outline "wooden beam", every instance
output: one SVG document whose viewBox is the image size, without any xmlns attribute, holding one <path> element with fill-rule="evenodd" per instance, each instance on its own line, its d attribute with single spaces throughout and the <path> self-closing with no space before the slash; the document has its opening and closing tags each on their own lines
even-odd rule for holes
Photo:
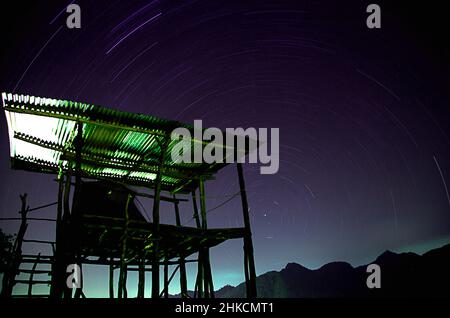
<svg viewBox="0 0 450 318">
<path fill-rule="evenodd" d="M 245 257 L 243 258 L 247 260 L 244 266 L 248 266 L 248 280 L 249 278 L 247 293 L 248 298 L 257 298 L 256 279 L 256 275 L 254 259 L 251 228 L 250 223 L 249 210 L 246 192 L 244 176 L 243 172 L 242 163 L 237 163 L 237 168 L 242 204 L 243 212 L 244 226 L 246 230 L 246 234 L 244 237 L 244 245 Z"/>
<path fill-rule="evenodd" d="M 63 279 L 61 259 L 62 255 L 62 242 L 61 238 L 63 214 L 64 203 L 63 199 L 64 193 L 64 177 L 61 166 L 60 168 L 58 178 L 59 183 L 58 186 L 57 209 L 57 213 L 55 231 L 55 237 L 56 247 L 54 255 L 54 261 L 51 266 L 52 273 L 51 278 L 50 297 L 55 298 L 59 298 L 62 291 L 61 285 L 62 286 L 61 282 Z"/>
<path fill-rule="evenodd" d="M 187 296 L 187 277 L 186 273 L 185 260 L 184 253 L 181 253 L 179 258 L 180 274 L 180 282 L 181 298 L 186 298 Z M 178 203 L 175 202 L 174 205 L 175 211 L 176 225 L 181 228 L 181 220 L 180 216 Z M 176 199 L 176 195 L 174 193 L 173 198 Z"/>
<path fill-rule="evenodd" d="M 158 254 L 160 234 L 159 233 L 159 216 L 160 198 L 162 175 L 162 166 L 165 160 L 165 155 L 167 144 L 169 140 L 167 138 L 161 146 L 161 151 L 159 161 L 158 170 L 155 182 L 153 209 L 152 213 L 153 217 L 153 233 L 154 237 L 153 248 L 152 278 L 152 298 L 159 298 L 159 261 Z"/>
<path fill-rule="evenodd" d="M 196 190 L 193 190 L 192 193 L 193 209 L 194 213 L 193 211 L 194 220 L 195 218 L 197 228 L 201 229 L 201 226 L 198 209 L 197 202 L 196 194 Z"/>
<path fill-rule="evenodd" d="M 203 272 L 204 296 L 206 298 L 213 298 L 214 294 L 211 269 L 210 262 L 209 252 L 209 248 L 203 246 L 203 250 L 201 260 L 201 264 L 203 268 L 202 272 Z M 206 231 L 207 229 L 207 220 L 206 201 L 204 179 L 200 179 L 199 185 L 200 197 L 200 203 L 202 222 L 202 229 Z"/>
<path fill-rule="evenodd" d="M 166 298 L 167 299 L 169 295 L 169 276 L 168 271 L 169 273 L 169 268 L 167 262 L 169 261 L 168 258 L 167 253 L 167 249 L 165 252 L 165 260 L 166 264 L 164 266 L 164 298 Z"/>
<path fill-rule="evenodd" d="M 126 203 L 125 208 L 125 218 L 124 231 L 122 237 L 122 248 L 120 262 L 120 268 L 118 288 L 118 298 L 122 298 L 122 297 L 126 298 L 126 276 L 127 268 L 126 270 L 127 264 L 126 265 L 127 249 L 128 231 L 129 223 L 129 205 L 132 198 L 132 194 L 128 194 Z"/>
<path fill-rule="evenodd" d="M 112 257 L 110 257 L 109 270 L 109 296 L 110 298 L 114 298 L 114 258 Z"/>
<path fill-rule="evenodd" d="M 138 291 L 137 298 L 144 298 L 145 296 L 145 271 L 146 273 L 145 266 L 145 256 L 146 258 L 145 254 L 139 261 L 140 261 L 138 267 Z"/>
</svg>

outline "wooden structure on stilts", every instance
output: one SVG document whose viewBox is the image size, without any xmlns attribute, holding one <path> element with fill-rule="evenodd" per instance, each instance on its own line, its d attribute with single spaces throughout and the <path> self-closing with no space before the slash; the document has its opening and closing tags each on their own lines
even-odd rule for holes
<svg viewBox="0 0 450 318">
<path fill-rule="evenodd" d="M 109 297 L 128 298 L 127 275 L 129 271 L 138 271 L 137 297 L 143 298 L 148 284 L 145 273 L 151 272 L 151 298 L 169 297 L 169 284 L 178 271 L 180 279 L 181 297 L 188 297 L 186 266 L 187 262 L 197 262 L 198 270 L 193 297 L 214 298 L 214 287 L 209 249 L 229 239 L 244 239 L 244 269 L 248 298 L 256 297 L 256 276 L 248 205 L 242 165 L 237 163 L 237 175 L 239 182 L 244 224 L 242 228 L 208 228 L 205 185 L 226 163 L 186 163 L 173 161 L 170 155 L 171 151 L 182 143 L 203 148 L 207 143 L 194 139 L 172 138 L 171 134 L 174 129 L 181 127 L 193 132 L 192 126 L 147 115 L 128 113 L 89 104 L 31 96 L 2 93 L 3 105 L 8 123 L 12 168 L 57 175 L 58 188 L 53 256 L 40 255 L 33 257 L 36 264 L 44 262 L 51 264 L 50 297 L 57 298 L 87 297 L 82 288 L 82 273 L 74 285 L 67 286 L 68 268 L 74 268 L 82 272 L 84 264 L 99 264 L 109 268 Z M 28 260 L 20 251 L 27 225 L 27 208 L 23 198 L 21 214 L 22 222 L 16 241 L 9 271 L 4 276 L 2 296 L 11 296 L 21 262 Z M 196 227 L 182 226 L 179 205 L 190 200 Z M 175 224 L 164 224 L 160 222 L 160 202 L 172 203 L 175 216 Z M 140 196 L 152 200 L 152 216 L 150 220 L 144 217 L 135 203 Z M 114 282 L 114 271 L 119 271 L 118 282 Z M 31 286 L 36 269 L 35 265 L 30 276 Z M 161 267 L 163 271 L 163 281 L 159 282 Z M 170 274 L 169 266 L 174 266 L 175 270 Z M 28 296 L 33 296 L 30 288 Z"/>
</svg>

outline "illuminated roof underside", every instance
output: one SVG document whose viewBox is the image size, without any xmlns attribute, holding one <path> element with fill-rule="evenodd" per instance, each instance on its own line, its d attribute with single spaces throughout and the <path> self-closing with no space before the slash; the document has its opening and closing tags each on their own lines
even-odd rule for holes
<svg viewBox="0 0 450 318">
<path fill-rule="evenodd" d="M 60 167 L 64 171 L 73 170 L 75 158 L 75 139 L 77 131 L 77 121 L 82 123 L 82 130 L 81 169 L 83 177 L 116 181 L 131 185 L 153 187 L 161 151 L 159 144 L 169 137 L 174 128 L 184 127 L 192 131 L 192 127 L 178 122 L 161 119 L 148 115 L 129 113 L 94 105 L 70 101 L 13 94 L 2 93 L 3 106 L 8 124 L 12 168 L 45 173 L 58 173 Z M 208 179 L 225 164 L 187 163 L 172 162 L 170 150 L 179 142 L 195 142 L 182 140 L 173 140 L 168 142 L 167 153 L 162 170 L 162 190 L 174 192 L 188 192 L 195 188 L 200 177 Z"/>
</svg>

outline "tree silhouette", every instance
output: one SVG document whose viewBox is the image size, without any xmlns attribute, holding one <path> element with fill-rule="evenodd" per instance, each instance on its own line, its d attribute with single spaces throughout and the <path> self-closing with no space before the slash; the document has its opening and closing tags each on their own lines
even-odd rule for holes
<svg viewBox="0 0 450 318">
<path fill-rule="evenodd" d="M 14 236 L 4 233 L 0 228 L 0 273 L 6 272 L 5 271 L 7 267 L 11 254 Z"/>
</svg>

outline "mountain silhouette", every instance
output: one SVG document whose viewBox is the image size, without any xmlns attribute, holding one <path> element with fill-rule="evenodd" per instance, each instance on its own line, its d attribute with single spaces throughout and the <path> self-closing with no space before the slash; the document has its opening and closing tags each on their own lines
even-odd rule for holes
<svg viewBox="0 0 450 318">
<path fill-rule="evenodd" d="M 258 297 L 265 298 L 399 298 L 422 297 L 431 298 L 450 297 L 450 244 L 430 251 L 421 256 L 414 253 L 396 253 L 389 251 L 384 252 L 370 264 L 377 264 L 381 271 L 381 288 L 369 289 L 366 284 L 367 278 L 371 275 L 367 271 L 367 265 L 355 267 L 345 262 L 331 262 L 315 270 L 311 270 L 297 263 L 290 263 L 280 271 L 271 271 L 257 277 L 257 285 Z M 227 285 L 215 292 L 216 298 L 242 298 L 246 296 L 245 282 L 235 287 Z"/>
</svg>

